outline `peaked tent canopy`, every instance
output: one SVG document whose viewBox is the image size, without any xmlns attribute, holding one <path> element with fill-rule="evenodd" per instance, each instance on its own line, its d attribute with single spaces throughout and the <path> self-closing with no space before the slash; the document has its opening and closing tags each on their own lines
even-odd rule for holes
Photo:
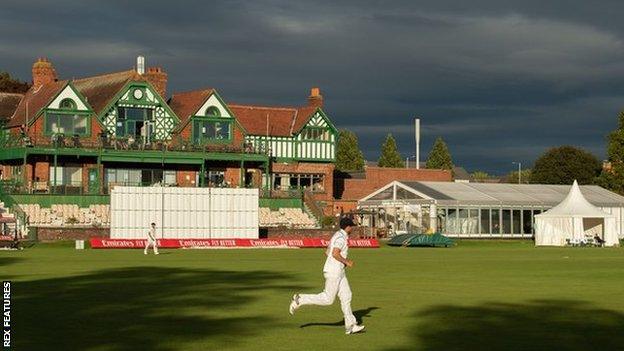
<svg viewBox="0 0 624 351">
<path fill-rule="evenodd" d="M 601 210 L 593 205 L 585 198 L 581 192 L 577 182 L 575 180 L 568 194 L 564 200 L 556 206 L 549 210 L 541 214 L 535 216 L 535 223 L 536 227 L 535 236 L 535 246 L 562 246 L 566 245 L 567 241 L 582 240 L 589 236 L 593 237 L 597 235 L 603 239 L 605 246 L 615 246 L 619 244 L 616 226 L 616 217 Z"/>
</svg>

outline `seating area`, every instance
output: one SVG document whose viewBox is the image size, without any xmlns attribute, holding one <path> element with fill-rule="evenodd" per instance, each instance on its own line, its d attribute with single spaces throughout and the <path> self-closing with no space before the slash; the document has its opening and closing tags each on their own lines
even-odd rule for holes
<svg viewBox="0 0 624 351">
<path fill-rule="evenodd" d="M 23 204 L 19 206 L 28 216 L 30 225 L 37 226 L 54 226 L 67 225 L 90 226 L 106 226 L 110 225 L 110 209 L 109 205 L 91 205 L 87 208 L 81 208 L 76 205 L 68 204 L 55 204 L 48 208 L 43 208 L 38 204 Z"/>
<path fill-rule="evenodd" d="M 259 208 L 259 217 L 260 227 L 285 227 L 299 229 L 312 229 L 317 228 L 316 220 L 299 208 L 282 208 L 274 211 L 269 208 Z"/>
<path fill-rule="evenodd" d="M 21 204 L 20 206 L 28 217 L 28 222 L 31 226 L 52 227 L 68 225 L 75 226 L 103 226 L 105 227 L 110 225 L 110 205 L 91 205 L 87 208 L 81 208 L 77 205 L 69 204 L 55 204 L 48 208 L 42 207 L 38 204 Z M 299 208 L 281 208 L 278 210 L 272 210 L 269 208 L 259 208 L 259 223 L 260 227 L 284 227 L 296 229 L 314 229 L 318 227 L 316 220 L 306 212 Z M 6 209 L 2 210 L 0 207 L 0 211 L 6 212 Z M 7 216 L 4 212 L 2 215 Z"/>
</svg>

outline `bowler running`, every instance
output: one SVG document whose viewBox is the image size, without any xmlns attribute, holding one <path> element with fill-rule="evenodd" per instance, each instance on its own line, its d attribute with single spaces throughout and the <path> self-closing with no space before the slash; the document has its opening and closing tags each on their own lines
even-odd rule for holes
<svg viewBox="0 0 624 351">
<path fill-rule="evenodd" d="M 355 225 L 353 221 L 349 218 L 342 218 L 340 221 L 340 230 L 333 235 L 328 246 L 327 256 L 323 270 L 325 281 L 324 291 L 318 294 L 294 294 L 288 310 L 292 316 L 296 310 L 305 305 L 314 305 L 325 306 L 332 305 L 337 295 L 341 303 L 341 308 L 344 315 L 346 334 L 352 334 L 360 332 L 366 328 L 362 325 L 358 325 L 355 317 L 352 312 L 351 305 L 352 293 L 345 272 L 345 267 L 352 267 L 354 261 L 347 259 L 348 251 L 348 237 Z"/>
</svg>

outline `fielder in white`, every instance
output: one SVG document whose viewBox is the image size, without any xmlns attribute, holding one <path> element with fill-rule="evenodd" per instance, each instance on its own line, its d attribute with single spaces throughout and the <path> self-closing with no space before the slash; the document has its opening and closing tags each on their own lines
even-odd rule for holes
<svg viewBox="0 0 624 351">
<path fill-rule="evenodd" d="M 154 254 L 156 255 L 160 254 L 158 252 L 157 242 L 155 237 L 156 235 L 156 225 L 155 223 L 151 223 L 150 228 L 147 234 L 146 247 L 145 245 L 144 254 L 147 255 L 148 253 L 148 249 L 150 245 L 152 245 Z"/>
<path fill-rule="evenodd" d="M 324 291 L 318 294 L 295 294 L 292 299 L 289 310 L 291 316 L 300 307 L 304 305 L 316 305 L 325 306 L 332 305 L 337 295 L 341 303 L 341 308 L 344 315 L 346 334 L 353 334 L 362 331 L 365 327 L 362 325 L 358 325 L 355 317 L 352 312 L 351 305 L 352 293 L 345 272 L 345 267 L 353 267 L 353 261 L 347 259 L 348 251 L 348 237 L 355 225 L 353 221 L 349 218 L 342 218 L 340 221 L 340 230 L 333 235 L 328 246 L 327 256 L 323 270 L 325 281 Z"/>
</svg>

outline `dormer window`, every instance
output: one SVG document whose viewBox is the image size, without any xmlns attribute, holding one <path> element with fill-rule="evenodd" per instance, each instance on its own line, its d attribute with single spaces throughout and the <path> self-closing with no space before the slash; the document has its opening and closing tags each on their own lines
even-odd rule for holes
<svg viewBox="0 0 624 351">
<path fill-rule="evenodd" d="M 66 98 L 62 100 L 59 105 L 60 109 L 67 110 L 76 110 L 77 105 L 76 104 L 73 100 L 69 98 Z"/>
<path fill-rule="evenodd" d="M 216 106 L 211 106 L 206 109 L 205 115 L 209 117 L 219 117 L 221 116 L 220 111 Z"/>
</svg>

